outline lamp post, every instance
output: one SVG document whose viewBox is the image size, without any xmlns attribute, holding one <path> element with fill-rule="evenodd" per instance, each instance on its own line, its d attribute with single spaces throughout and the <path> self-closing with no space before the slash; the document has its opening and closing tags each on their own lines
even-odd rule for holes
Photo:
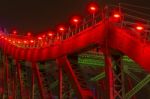
<svg viewBox="0 0 150 99">
<path fill-rule="evenodd" d="M 81 21 L 81 17 L 79 16 L 73 16 L 71 19 L 71 23 L 74 27 L 75 25 L 75 34 L 77 31 L 77 29 Z"/>
</svg>

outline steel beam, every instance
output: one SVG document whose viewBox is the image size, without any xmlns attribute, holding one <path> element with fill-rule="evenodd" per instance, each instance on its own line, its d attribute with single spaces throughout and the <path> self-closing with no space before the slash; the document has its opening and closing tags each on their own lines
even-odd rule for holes
<svg viewBox="0 0 150 99">
<path fill-rule="evenodd" d="M 68 76 L 68 77 L 72 83 L 72 85 L 77 93 L 77 94 L 79 98 L 80 99 L 87 99 L 87 97 L 90 97 L 91 99 L 95 99 L 95 95 L 94 97 L 90 90 L 86 89 L 87 90 L 82 89 L 82 87 L 81 87 L 79 82 L 74 72 L 68 59 L 66 58 L 68 57 L 62 57 L 56 60 L 59 62 L 57 63 L 63 66 L 64 68 L 64 70 Z"/>
<path fill-rule="evenodd" d="M 31 92 L 31 99 L 34 99 L 34 93 L 35 89 L 34 91 L 35 87 L 34 89 L 35 85 L 34 83 L 35 81 L 35 76 L 33 70 L 32 73 L 32 80 L 31 84 L 32 82 L 31 89 L 32 87 Z M 32 69 L 34 69 L 33 67 Z"/>
<path fill-rule="evenodd" d="M 114 61 L 114 67 L 113 71 L 114 77 L 114 98 L 117 99 L 124 99 L 125 93 L 124 77 L 124 74 L 122 64 L 122 56 L 120 55 L 113 55 L 112 57 Z"/>
<path fill-rule="evenodd" d="M 110 55 L 107 51 L 105 54 L 105 72 L 106 74 L 105 73 L 106 77 L 107 90 L 106 88 L 107 92 L 107 99 L 114 99 L 114 84 L 113 86 L 114 82 L 113 73 L 112 60 Z"/>
<path fill-rule="evenodd" d="M 23 83 L 21 77 L 21 68 L 19 63 L 17 61 L 16 65 L 17 63 L 17 75 L 19 80 L 20 90 L 21 99 L 23 99 L 24 95 L 23 97 Z"/>
<path fill-rule="evenodd" d="M 33 70 L 34 73 L 37 78 L 38 82 L 38 86 L 40 90 L 40 94 L 42 99 L 46 99 L 44 93 L 45 95 L 44 90 L 42 82 L 42 78 L 41 80 L 39 69 L 37 63 L 32 62 L 32 66 Z"/>
<path fill-rule="evenodd" d="M 132 89 L 125 95 L 125 99 L 129 99 L 136 93 L 140 90 L 147 84 L 150 82 L 150 74 L 148 75 L 141 81 Z"/>
<path fill-rule="evenodd" d="M 62 69 L 62 65 L 60 64 L 58 64 L 59 74 L 59 99 L 62 99 L 63 95 L 63 78 Z"/>
</svg>

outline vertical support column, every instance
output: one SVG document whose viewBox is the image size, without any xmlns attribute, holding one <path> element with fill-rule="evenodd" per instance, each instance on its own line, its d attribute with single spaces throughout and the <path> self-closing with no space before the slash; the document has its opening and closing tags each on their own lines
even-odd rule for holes
<svg viewBox="0 0 150 99">
<path fill-rule="evenodd" d="M 32 88 L 31 91 L 31 99 L 34 99 L 34 83 L 35 77 L 34 76 L 34 72 L 32 70 L 32 80 L 31 85 L 32 83 L 31 88 Z M 32 69 L 34 69 L 33 67 Z"/>
<path fill-rule="evenodd" d="M 115 99 L 124 99 L 125 94 L 124 89 L 125 89 L 124 86 L 124 78 L 122 64 L 122 57 L 119 55 L 114 55 L 113 58 L 115 62 L 114 75 L 114 93 Z"/>
<path fill-rule="evenodd" d="M 13 89 L 12 87 L 13 91 L 13 99 L 16 99 L 16 68 L 15 71 L 13 79 L 13 87 L 12 85 Z"/>
<path fill-rule="evenodd" d="M 83 89 L 83 85 L 81 88 L 81 82 L 80 84 L 79 79 L 73 69 L 69 61 L 65 55 L 64 57 L 62 57 L 56 60 L 59 62 L 57 63 L 63 66 L 64 70 L 68 77 L 71 83 L 77 94 L 79 98 L 80 99 L 86 99 L 90 98 L 88 99 L 92 98 L 90 99 L 95 99 L 95 97 L 91 91 L 92 90 L 88 90 L 90 89 L 84 87 Z"/>
<path fill-rule="evenodd" d="M 2 62 L 2 66 L 1 70 L 2 68 L 1 73 L 1 85 L 2 83 L 0 91 L 1 97 L 0 98 L 3 99 L 4 99 L 4 72 L 5 68 L 4 70 L 4 64 Z"/>
<path fill-rule="evenodd" d="M 17 95 L 17 82 L 18 84 L 17 79 L 17 66 L 16 61 L 14 61 L 15 63 L 15 67 L 14 80 L 14 86 L 12 87 L 14 87 L 13 91 L 14 89 L 13 95 L 13 99 L 16 99 Z"/>
<path fill-rule="evenodd" d="M 9 80 L 8 82 L 9 78 L 9 75 L 8 62 L 7 58 L 5 57 L 4 61 L 5 65 L 5 71 L 6 79 L 5 77 L 6 81 L 6 96 L 8 99 L 9 95 Z"/>
<path fill-rule="evenodd" d="M 114 93 L 113 79 L 113 73 L 112 60 L 109 52 L 107 51 L 109 50 L 106 50 L 105 57 L 105 68 L 106 76 L 106 80 L 107 88 L 106 89 L 108 93 L 107 94 L 107 99 L 114 99 L 114 95 L 113 91 Z"/>
<path fill-rule="evenodd" d="M 38 86 L 40 90 L 40 92 L 42 99 L 45 99 L 44 91 L 42 83 L 42 78 L 41 80 L 39 69 L 37 64 L 33 62 L 32 63 L 32 67 L 34 71 L 33 71 L 35 75 L 37 78 L 38 82 Z"/>
<path fill-rule="evenodd" d="M 83 94 L 82 89 L 78 80 L 74 72 L 68 59 L 66 58 L 68 57 L 64 57 L 57 59 L 58 65 L 60 65 L 64 66 L 64 70 L 66 73 L 70 81 L 71 83 L 72 81 L 72 85 L 75 89 L 75 91 L 76 91 L 79 98 L 83 99 L 84 95 Z"/>
<path fill-rule="evenodd" d="M 59 99 L 62 99 L 63 97 L 62 92 L 63 94 L 63 80 L 62 67 L 60 63 L 58 67 L 59 67 Z"/>
<path fill-rule="evenodd" d="M 21 70 L 20 65 L 17 61 L 16 65 L 17 63 L 17 74 L 19 81 L 20 87 L 20 91 L 21 99 L 23 98 L 23 85 L 21 77 Z"/>
</svg>

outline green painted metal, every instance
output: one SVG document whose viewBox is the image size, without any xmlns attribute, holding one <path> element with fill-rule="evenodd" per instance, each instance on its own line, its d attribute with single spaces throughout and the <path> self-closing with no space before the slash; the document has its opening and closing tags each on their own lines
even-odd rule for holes
<svg viewBox="0 0 150 99">
<path fill-rule="evenodd" d="M 91 67 L 103 67 L 104 65 L 104 63 L 103 62 L 99 60 L 86 59 L 82 60 L 84 59 L 79 59 L 78 62 L 80 65 L 87 65 Z"/>
<path fill-rule="evenodd" d="M 131 97 L 144 87 L 144 86 L 150 82 L 150 74 L 148 75 L 141 81 L 131 90 L 125 95 L 125 99 L 131 99 Z"/>
<path fill-rule="evenodd" d="M 94 67 L 103 67 L 104 65 L 104 58 L 102 54 L 96 53 L 92 54 L 94 53 L 83 53 L 79 55 L 78 58 L 78 64 L 82 65 L 86 65 Z M 125 57 L 124 55 L 123 60 L 126 64 L 132 64 L 136 65 L 133 60 L 132 60 L 126 56 Z"/>
<path fill-rule="evenodd" d="M 104 60 L 103 56 L 98 53 L 83 53 L 79 55 L 78 58 L 78 64 L 85 65 L 87 65 L 95 67 L 100 67 L 104 66 L 104 61 L 102 60 Z"/>
<path fill-rule="evenodd" d="M 137 82 L 140 82 L 140 79 L 134 74 L 128 70 L 124 70 L 125 73 L 127 74 L 133 79 Z"/>
<path fill-rule="evenodd" d="M 104 78 L 105 76 L 105 72 L 103 72 L 98 75 L 90 79 L 90 81 L 94 81 L 95 82 Z"/>
</svg>

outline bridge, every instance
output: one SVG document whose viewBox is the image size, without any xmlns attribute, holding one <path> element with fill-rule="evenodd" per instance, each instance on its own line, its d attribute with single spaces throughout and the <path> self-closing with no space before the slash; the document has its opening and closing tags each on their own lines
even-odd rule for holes
<svg viewBox="0 0 150 99">
<path fill-rule="evenodd" d="M 91 8 L 93 11 L 93 13 L 87 17 L 79 24 L 77 24 L 78 20 L 74 20 L 76 24 L 73 26 L 66 29 L 61 26 L 56 33 L 51 32 L 47 34 L 40 34 L 33 36 L 30 33 L 26 36 L 14 34 L 7 34 L 1 30 L 0 37 L 0 82 L 0 95 L 1 99 L 132 99 L 138 98 L 135 94 L 141 90 L 145 85 L 149 86 L 150 78 L 149 71 L 150 73 L 150 64 L 149 57 L 150 59 L 149 31 L 150 27 L 143 18 L 142 21 L 144 24 L 137 23 L 133 23 L 133 19 L 135 21 L 140 20 L 139 18 L 135 18 L 131 15 L 125 14 L 120 7 L 113 11 L 105 7 L 102 12 L 94 10 L 97 8 Z M 144 72 L 139 76 L 137 76 L 139 72 Z"/>
</svg>

